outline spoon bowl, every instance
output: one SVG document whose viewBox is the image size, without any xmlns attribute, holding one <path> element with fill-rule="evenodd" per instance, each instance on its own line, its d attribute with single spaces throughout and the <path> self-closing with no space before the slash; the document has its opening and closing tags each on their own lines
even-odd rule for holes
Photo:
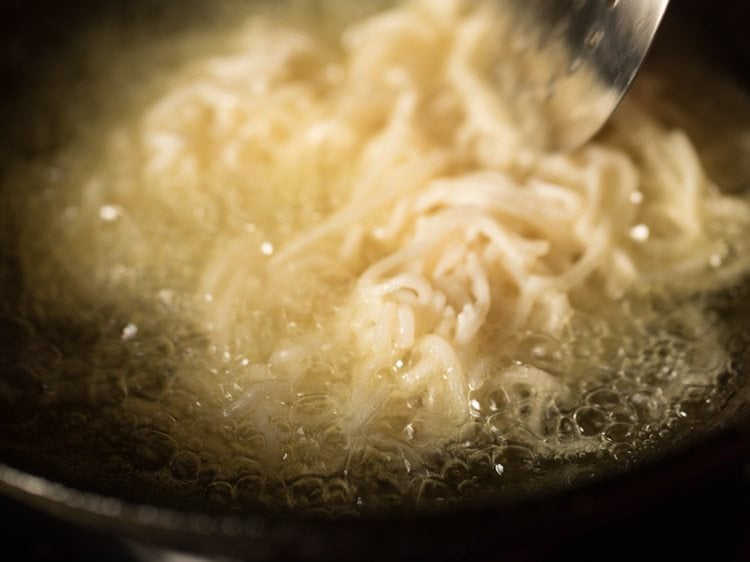
<svg viewBox="0 0 750 562">
<path fill-rule="evenodd" d="M 562 151 L 574 149 L 588 140 L 604 125 L 627 91 L 647 54 L 668 5 L 668 0 L 500 0 L 507 3 L 511 14 L 512 27 L 508 31 L 511 41 L 523 37 L 523 62 L 526 67 L 533 66 L 535 72 L 516 81 L 513 98 L 526 107 L 530 105 L 544 117 L 545 131 L 530 131 L 523 135 L 526 142 L 534 148 L 550 151 Z"/>
</svg>

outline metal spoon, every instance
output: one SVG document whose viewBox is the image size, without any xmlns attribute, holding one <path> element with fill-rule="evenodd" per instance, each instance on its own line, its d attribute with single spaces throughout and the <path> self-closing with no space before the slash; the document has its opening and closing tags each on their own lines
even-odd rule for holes
<svg viewBox="0 0 750 562">
<path fill-rule="evenodd" d="M 528 135 L 529 145 L 546 150 L 557 151 L 573 149 L 590 139 L 607 121 L 629 88 L 648 51 L 666 9 L 669 0 L 505 0 L 513 12 L 511 33 L 523 38 L 526 48 L 525 61 L 534 65 L 535 73 L 517 86 L 517 96 L 525 96 L 524 103 L 528 106 L 530 100 L 544 117 L 546 131 L 542 134 Z"/>
</svg>

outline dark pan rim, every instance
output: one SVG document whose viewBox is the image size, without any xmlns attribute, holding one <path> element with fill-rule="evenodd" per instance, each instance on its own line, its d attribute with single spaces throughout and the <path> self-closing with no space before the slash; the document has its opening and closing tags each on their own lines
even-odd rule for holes
<svg viewBox="0 0 750 562">
<path fill-rule="evenodd" d="M 582 486 L 526 499 L 516 503 L 450 510 L 440 513 L 326 520 L 260 515 L 238 516 L 198 510 L 178 510 L 159 502 L 132 501 L 121 495 L 100 493 L 11 464 L 0 463 L 0 491 L 27 504 L 79 525 L 160 546 L 205 554 L 246 555 L 263 558 L 281 553 L 316 558 L 339 557 L 367 551 L 374 556 L 389 556 L 401 559 L 417 554 L 445 554 L 446 550 L 461 544 L 461 555 L 476 550 L 485 553 L 493 544 L 502 543 L 502 549 L 519 548 L 543 541 L 551 541 L 595 528 L 680 493 L 723 468 L 750 459 L 750 419 L 740 416 L 730 424 L 695 442 L 621 472 L 598 477 Z"/>
</svg>

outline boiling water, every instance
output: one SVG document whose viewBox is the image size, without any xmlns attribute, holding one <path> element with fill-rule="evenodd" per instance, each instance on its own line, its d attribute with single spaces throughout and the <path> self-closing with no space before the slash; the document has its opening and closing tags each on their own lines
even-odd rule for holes
<svg viewBox="0 0 750 562">
<path fill-rule="evenodd" d="M 242 311 L 242 323 L 253 335 L 237 350 L 215 336 L 197 309 L 196 297 L 208 306 L 217 295 L 201 292 L 203 274 L 213 246 L 226 230 L 245 230 L 262 254 L 271 254 L 293 235 L 314 225 L 336 203 L 337 190 L 306 190 L 308 200 L 275 189 L 243 193 L 242 178 L 223 177 L 207 189 L 236 190 L 236 208 L 196 205 L 188 217 L 159 212 L 157 198 L 138 203 L 108 199 L 124 173 L 137 175 L 139 156 L 128 153 L 127 123 L 172 86 L 171 79 L 196 60 L 232 47 L 221 39 L 230 31 L 184 32 L 165 43 L 131 37 L 127 55 L 101 45 L 107 33 L 96 32 L 82 44 L 98 43 L 100 56 L 88 59 L 88 87 L 62 106 L 62 124 L 53 149 L 30 158 L 13 151 L 15 165 L 5 176 L 2 208 L 7 218 L 3 241 L 1 325 L 0 426 L 4 451 L 54 465 L 61 472 L 188 504 L 247 512 L 264 510 L 325 515 L 357 514 L 513 499 L 579 483 L 646 458 L 699 427 L 706 431 L 715 425 L 748 371 L 747 286 L 688 292 L 634 291 L 615 303 L 575 298 L 575 314 L 559 335 L 525 330 L 495 339 L 503 357 L 498 364 L 552 373 L 562 384 L 554 400 L 540 403 L 534 387 L 524 383 L 494 388 L 488 383 L 472 390 L 470 420 L 435 434 L 405 405 L 380 418 L 375 432 L 354 436 L 342 428 L 332 397 L 360 358 L 350 348 L 323 349 L 304 358 L 302 381 L 262 426 L 242 408 L 251 357 L 271 354 L 276 343 L 325 328 L 331 310 L 352 285 L 352 279 L 336 279 L 325 287 L 292 278 L 300 299 L 319 302 L 321 308 L 299 318 L 276 318 L 258 310 Z M 707 167 L 718 166 L 717 182 L 737 192 L 746 188 L 749 175 L 736 164 L 747 151 L 748 122 L 705 121 L 714 111 L 695 102 L 662 110 L 701 141 Z M 716 256 L 716 269 L 745 260 L 747 248 L 735 241 Z M 723 102 L 747 113 L 748 101 L 727 83 Z M 685 88 L 694 79 L 669 55 L 673 83 Z M 60 80 L 49 95 L 70 91 L 70 84 Z M 34 119 L 45 120 L 44 104 L 34 106 Z M 332 34 L 341 23 L 327 19 Z M 101 149 L 101 139 L 108 139 L 109 153 Z M 727 172 L 727 153 L 735 156 Z M 52 102 L 46 111 L 61 112 Z"/>
</svg>

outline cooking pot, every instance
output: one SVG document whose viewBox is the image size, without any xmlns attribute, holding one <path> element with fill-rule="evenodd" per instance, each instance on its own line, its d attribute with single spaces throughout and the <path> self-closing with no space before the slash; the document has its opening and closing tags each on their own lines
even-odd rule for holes
<svg viewBox="0 0 750 562">
<path fill-rule="evenodd" d="M 442 512 L 354 519 L 321 520 L 275 516 L 260 512 L 249 515 L 202 508 L 199 501 L 187 502 L 162 490 L 135 486 L 98 471 L 85 444 L 67 450 L 67 463 L 51 464 L 37 451 L 56 445 L 37 436 L 10 435 L 1 428 L 12 422 L 15 433 L 34 412 L 6 405 L 7 416 L 0 415 L 0 487 L 3 493 L 74 523 L 144 543 L 209 555 L 224 555 L 253 560 L 383 558 L 394 560 L 421 557 L 437 559 L 490 556 L 592 528 L 706 478 L 722 468 L 750 459 L 750 384 L 750 333 L 733 344 L 737 356 L 731 367 L 735 383 L 720 414 L 685 430 L 688 436 L 636 466 L 624 466 L 607 475 L 579 474 L 567 489 L 490 505 L 470 506 Z M 65 3 L 48 0 L 29 0 L 0 6 L 0 82 L 5 85 L 0 97 L 0 118 L 5 136 L 0 152 L 4 180 L 14 160 L 43 158 L 66 141 L 52 132 L 58 124 L 27 119 L 36 104 L 67 103 L 45 97 L 45 86 L 59 78 L 47 70 L 65 73 L 65 65 L 53 64 L 59 56 L 76 56 L 75 39 L 93 29 L 107 27 L 117 42 L 118 30 L 138 28 L 146 36 L 167 37 L 191 26 L 212 26 L 221 19 L 198 0 L 175 3 L 164 0 L 137 3 L 120 0 Z M 693 48 L 750 88 L 750 44 L 745 40 L 749 10 L 741 1 L 715 2 L 673 1 L 659 42 L 681 41 L 685 21 L 700 20 L 703 29 L 691 36 Z M 11 247 L 0 248 L 0 278 L 13 300 L 22 298 L 17 259 Z M 11 321 L 0 322 L 2 349 L 10 350 L 24 335 Z M 750 317 L 750 290 L 743 298 L 719 312 L 736 319 Z M 0 361 L 0 383 L 13 385 L 13 358 L 9 351 Z M 10 241 L 17 226 L 10 220 L 2 226 Z M 71 65 L 70 72 L 98 72 L 102 69 L 81 69 Z"/>
</svg>

